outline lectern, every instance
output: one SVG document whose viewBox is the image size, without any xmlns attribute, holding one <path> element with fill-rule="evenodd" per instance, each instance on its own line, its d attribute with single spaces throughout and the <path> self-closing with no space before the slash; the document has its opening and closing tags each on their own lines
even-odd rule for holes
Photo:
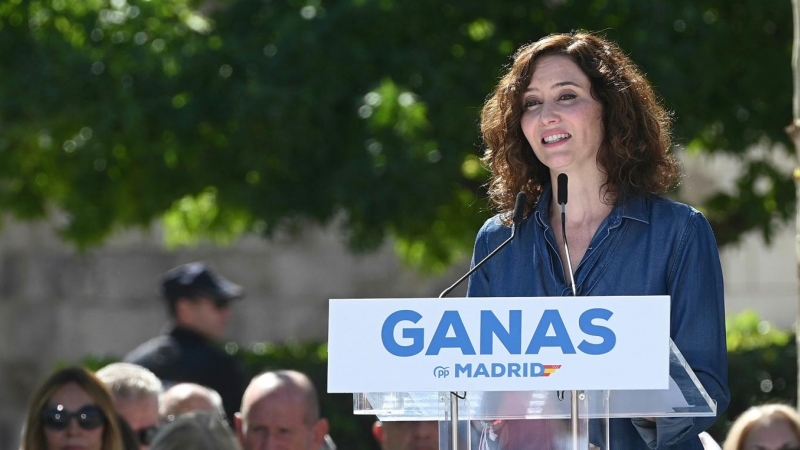
<svg viewBox="0 0 800 450">
<path fill-rule="evenodd" d="M 381 421 L 408 420 L 439 421 L 440 449 L 464 450 L 581 449 L 614 449 L 608 430 L 609 419 L 716 416 L 716 406 L 669 337 L 669 296 L 628 297 L 389 299 L 331 300 L 329 326 L 329 392 L 354 392 L 354 413 L 376 415 Z"/>
</svg>

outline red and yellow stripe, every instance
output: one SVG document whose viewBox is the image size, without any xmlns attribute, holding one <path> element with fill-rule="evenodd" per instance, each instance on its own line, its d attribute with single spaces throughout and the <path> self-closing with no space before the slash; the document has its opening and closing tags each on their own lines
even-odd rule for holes
<svg viewBox="0 0 800 450">
<path fill-rule="evenodd" d="M 542 375 L 543 377 L 547 377 L 561 368 L 561 365 L 544 365 L 544 372 Z"/>
</svg>

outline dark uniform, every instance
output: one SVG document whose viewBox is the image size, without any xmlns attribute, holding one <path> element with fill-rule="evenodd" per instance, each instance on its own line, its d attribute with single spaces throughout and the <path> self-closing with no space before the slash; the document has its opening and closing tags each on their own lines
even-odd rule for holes
<svg viewBox="0 0 800 450">
<path fill-rule="evenodd" d="M 175 325 L 167 333 L 154 338 L 141 345 L 127 355 L 124 360 L 147 368 L 160 378 L 167 388 L 177 383 L 188 382 L 199 384 L 215 390 L 220 394 L 229 422 L 233 425 L 233 414 L 239 411 L 240 403 L 248 382 L 244 366 L 215 342 L 197 331 Z M 242 296 L 241 288 L 216 274 L 202 263 L 192 263 L 172 269 L 165 275 L 162 285 L 162 295 L 173 304 L 180 298 L 195 298 L 202 296 L 219 302 L 228 301 Z"/>
<path fill-rule="evenodd" d="M 242 365 L 235 359 L 221 348 L 201 334 L 187 328 L 175 327 L 166 334 L 154 338 L 138 347 L 125 357 L 125 362 L 137 364 L 150 370 L 165 383 L 165 388 L 181 382 L 192 382 L 211 388 L 218 392 L 222 398 L 225 411 L 231 424 L 233 424 L 233 414 L 239 411 L 240 403 L 246 387 L 246 376 Z"/>
</svg>

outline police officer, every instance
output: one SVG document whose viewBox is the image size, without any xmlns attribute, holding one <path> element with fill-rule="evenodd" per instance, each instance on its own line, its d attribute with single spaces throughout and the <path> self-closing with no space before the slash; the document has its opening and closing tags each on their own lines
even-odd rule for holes
<svg viewBox="0 0 800 450">
<path fill-rule="evenodd" d="M 237 412 L 247 383 L 247 378 L 242 364 L 230 355 L 219 345 L 229 323 L 231 312 L 231 302 L 244 296 L 242 288 L 216 273 L 205 263 L 196 262 L 174 267 L 162 277 L 161 292 L 167 303 L 171 324 L 165 333 L 146 342 L 127 355 L 125 361 L 146 367 L 158 376 L 167 387 L 180 382 L 190 382 L 200 384 L 215 390 L 221 395 L 228 420 L 233 424 L 233 414 Z"/>
</svg>

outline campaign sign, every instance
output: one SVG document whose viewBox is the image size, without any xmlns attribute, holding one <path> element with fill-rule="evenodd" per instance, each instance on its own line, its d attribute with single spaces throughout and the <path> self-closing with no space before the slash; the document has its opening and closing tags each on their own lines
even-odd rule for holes
<svg viewBox="0 0 800 450">
<path fill-rule="evenodd" d="M 420 391 L 473 391 L 667 389 L 669 385 L 669 334 L 670 296 L 618 296 L 600 297 L 357 299 L 330 299 L 328 355 L 328 391 L 334 393 Z"/>
</svg>

